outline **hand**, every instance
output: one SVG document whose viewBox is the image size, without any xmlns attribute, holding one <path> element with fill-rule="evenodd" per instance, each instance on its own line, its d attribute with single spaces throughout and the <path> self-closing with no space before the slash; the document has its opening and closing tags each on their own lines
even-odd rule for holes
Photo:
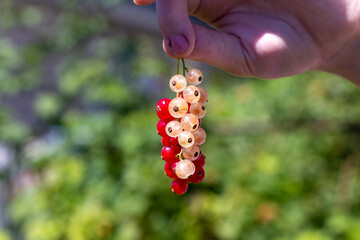
<svg viewBox="0 0 360 240">
<path fill-rule="evenodd" d="M 263 78 L 275 78 L 297 74 L 312 70 L 322 70 L 336 73 L 345 76 L 335 70 L 339 65 L 338 59 L 347 59 L 352 51 L 346 48 L 355 42 L 357 47 L 359 42 L 360 0 L 274 0 L 270 1 L 262 0 L 157 0 L 156 4 L 159 25 L 164 37 L 163 46 L 166 53 L 170 56 L 176 58 L 181 57 L 204 62 L 223 69 L 235 75 L 244 76 L 253 76 Z M 197 17 L 215 29 L 210 29 L 190 22 L 188 16 L 189 14 Z M 155 0 L 134 0 L 135 4 L 142 5 L 152 4 Z"/>
</svg>

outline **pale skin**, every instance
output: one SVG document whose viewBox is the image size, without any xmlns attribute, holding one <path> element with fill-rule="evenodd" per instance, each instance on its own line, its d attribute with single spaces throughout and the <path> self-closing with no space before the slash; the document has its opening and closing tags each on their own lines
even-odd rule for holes
<svg viewBox="0 0 360 240">
<path fill-rule="evenodd" d="M 191 59 L 204 62 L 222 69 L 237 76 L 248 76 L 269 79 L 299 74 L 308 71 L 324 71 L 337 74 L 360 86 L 360 0 L 156 0 L 156 7 L 159 25 L 164 39 L 163 44 L 164 50 L 170 57 Z M 213 30 L 190 22 L 189 15 L 195 16 L 210 25 Z M 138 5 L 147 5 L 155 2 L 155 0 L 133 0 Z"/>
</svg>

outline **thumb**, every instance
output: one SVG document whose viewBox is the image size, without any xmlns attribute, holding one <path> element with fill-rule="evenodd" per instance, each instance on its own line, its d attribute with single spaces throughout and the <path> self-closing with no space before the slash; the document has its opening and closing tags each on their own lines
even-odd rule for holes
<svg viewBox="0 0 360 240">
<path fill-rule="evenodd" d="M 206 63 L 222 69 L 232 74 L 240 76 L 253 76 L 257 75 L 257 68 L 256 70 L 257 60 L 256 55 L 251 44 L 237 36 L 236 35 L 207 28 L 200 25 L 194 24 L 193 28 L 195 36 L 195 43 L 192 49 L 186 57 L 186 58 Z M 168 55 L 167 48 L 165 50 Z"/>
<path fill-rule="evenodd" d="M 163 35 L 164 41 L 164 48 L 166 53 L 172 57 L 176 58 L 181 57 L 186 57 L 192 52 L 195 45 L 195 36 L 193 27 L 189 19 L 188 10 L 188 5 L 187 0 L 156 0 L 156 6 L 159 26 Z"/>
</svg>

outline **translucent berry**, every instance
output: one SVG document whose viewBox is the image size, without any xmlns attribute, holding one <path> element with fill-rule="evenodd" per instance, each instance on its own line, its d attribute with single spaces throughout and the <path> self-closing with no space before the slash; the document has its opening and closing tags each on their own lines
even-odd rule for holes
<svg viewBox="0 0 360 240">
<path fill-rule="evenodd" d="M 200 128 L 197 129 L 197 130 L 193 132 L 193 134 L 195 138 L 195 144 L 197 145 L 201 145 L 205 142 L 206 138 L 206 133 L 204 129 Z"/>
<path fill-rule="evenodd" d="M 179 92 L 183 91 L 186 87 L 187 86 L 187 82 L 185 77 L 181 75 L 175 75 L 170 79 L 169 83 L 170 89 L 175 92 Z"/>
<path fill-rule="evenodd" d="M 199 101 L 200 97 L 200 92 L 198 88 L 195 86 L 191 85 L 187 87 L 186 87 L 183 92 L 183 98 L 189 103 L 195 103 Z"/>
<path fill-rule="evenodd" d="M 193 162 L 196 168 L 202 168 L 205 164 L 206 160 L 205 162 L 206 157 L 202 154 L 200 154 L 200 156 L 195 160 Z"/>
<path fill-rule="evenodd" d="M 169 178 L 173 178 L 173 179 L 177 178 L 177 175 L 176 175 L 174 167 L 177 165 L 175 165 L 176 163 L 171 164 L 171 163 L 166 162 L 164 167 L 165 173 Z"/>
<path fill-rule="evenodd" d="M 183 92 L 180 92 L 179 95 L 180 98 L 185 98 L 183 96 Z M 190 109 L 191 103 L 188 103 L 188 114 Z"/>
<path fill-rule="evenodd" d="M 157 131 L 159 135 L 163 137 L 167 137 L 166 129 L 165 129 L 169 120 L 165 119 L 160 119 L 157 124 Z"/>
<path fill-rule="evenodd" d="M 190 114 L 186 114 L 181 120 L 181 123 L 185 131 L 195 131 L 199 126 L 199 120 L 196 115 L 189 113 Z"/>
<path fill-rule="evenodd" d="M 195 141 L 193 133 L 189 131 L 182 131 L 178 136 L 178 141 L 181 147 L 188 148 L 194 145 Z"/>
<path fill-rule="evenodd" d="M 156 110 L 157 114 L 160 119 L 169 119 L 173 118 L 170 113 L 169 110 L 169 104 L 171 101 L 171 99 L 165 98 L 163 98 L 158 102 L 156 106 Z"/>
<path fill-rule="evenodd" d="M 196 160 L 200 155 L 200 150 L 198 146 L 194 145 L 192 147 L 188 148 L 183 148 L 183 152 L 182 153 L 183 158 L 190 160 Z"/>
<path fill-rule="evenodd" d="M 185 100 L 185 99 L 178 97 L 179 98 L 174 98 L 169 104 L 168 109 L 172 117 L 173 116 L 175 118 L 180 118 L 184 116 L 188 111 L 188 104 Z"/>
<path fill-rule="evenodd" d="M 190 113 L 196 114 L 195 115 L 199 118 L 203 118 L 205 116 L 206 112 L 205 106 L 201 103 L 197 102 L 198 103 L 191 104 L 190 109 Z"/>
<path fill-rule="evenodd" d="M 188 160 L 182 160 L 178 162 L 177 161 L 175 168 L 175 172 L 178 177 L 182 179 L 187 179 L 190 175 L 194 174 L 195 170 L 195 166 L 192 161 Z"/>
<path fill-rule="evenodd" d="M 161 151 L 161 155 L 163 159 L 167 162 L 171 163 L 171 164 L 179 160 L 179 159 L 176 155 L 180 153 L 181 149 L 179 148 L 174 148 L 166 146 L 164 146 Z"/>
<path fill-rule="evenodd" d="M 189 176 L 188 181 L 190 183 L 198 183 L 202 182 L 205 176 L 205 172 L 203 168 L 201 166 L 200 168 L 196 168 L 196 169 L 193 175 Z"/>
<path fill-rule="evenodd" d="M 192 69 L 188 72 L 187 77 L 189 84 L 198 85 L 202 82 L 203 78 L 202 72 L 200 70 L 196 69 Z"/>
<path fill-rule="evenodd" d="M 198 102 L 203 104 L 203 105 L 207 103 L 208 99 L 208 95 L 207 91 L 202 87 L 198 86 L 197 87 L 200 92 L 200 98 Z"/>
<path fill-rule="evenodd" d="M 179 195 L 181 195 L 185 193 L 186 193 L 188 186 L 187 181 L 182 179 L 176 179 L 172 181 L 171 187 L 173 192 Z"/>
<path fill-rule="evenodd" d="M 166 129 L 165 129 L 168 136 L 173 137 L 177 137 L 182 131 L 183 130 L 182 125 L 180 122 L 176 121 L 171 121 L 166 125 Z"/>
</svg>

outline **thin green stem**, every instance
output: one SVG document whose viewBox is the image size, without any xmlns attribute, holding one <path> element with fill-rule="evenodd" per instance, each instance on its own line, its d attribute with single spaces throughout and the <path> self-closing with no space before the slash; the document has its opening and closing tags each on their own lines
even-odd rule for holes
<svg viewBox="0 0 360 240">
<path fill-rule="evenodd" d="M 181 73 L 180 72 L 180 58 L 178 58 L 177 67 L 177 74 Z M 176 96 L 177 97 L 179 97 L 179 93 L 177 91 Z"/>
<path fill-rule="evenodd" d="M 177 74 L 181 73 L 180 72 L 180 58 L 178 58 L 177 67 Z"/>
<path fill-rule="evenodd" d="M 182 157 L 183 148 L 182 148 L 180 153 L 175 156 L 177 159 L 178 157 L 180 161 L 183 160 Z"/>
<path fill-rule="evenodd" d="M 180 59 L 182 60 L 183 70 L 183 76 L 185 76 L 185 71 L 188 72 L 189 72 L 188 68 L 186 67 L 184 58 Z"/>
</svg>

